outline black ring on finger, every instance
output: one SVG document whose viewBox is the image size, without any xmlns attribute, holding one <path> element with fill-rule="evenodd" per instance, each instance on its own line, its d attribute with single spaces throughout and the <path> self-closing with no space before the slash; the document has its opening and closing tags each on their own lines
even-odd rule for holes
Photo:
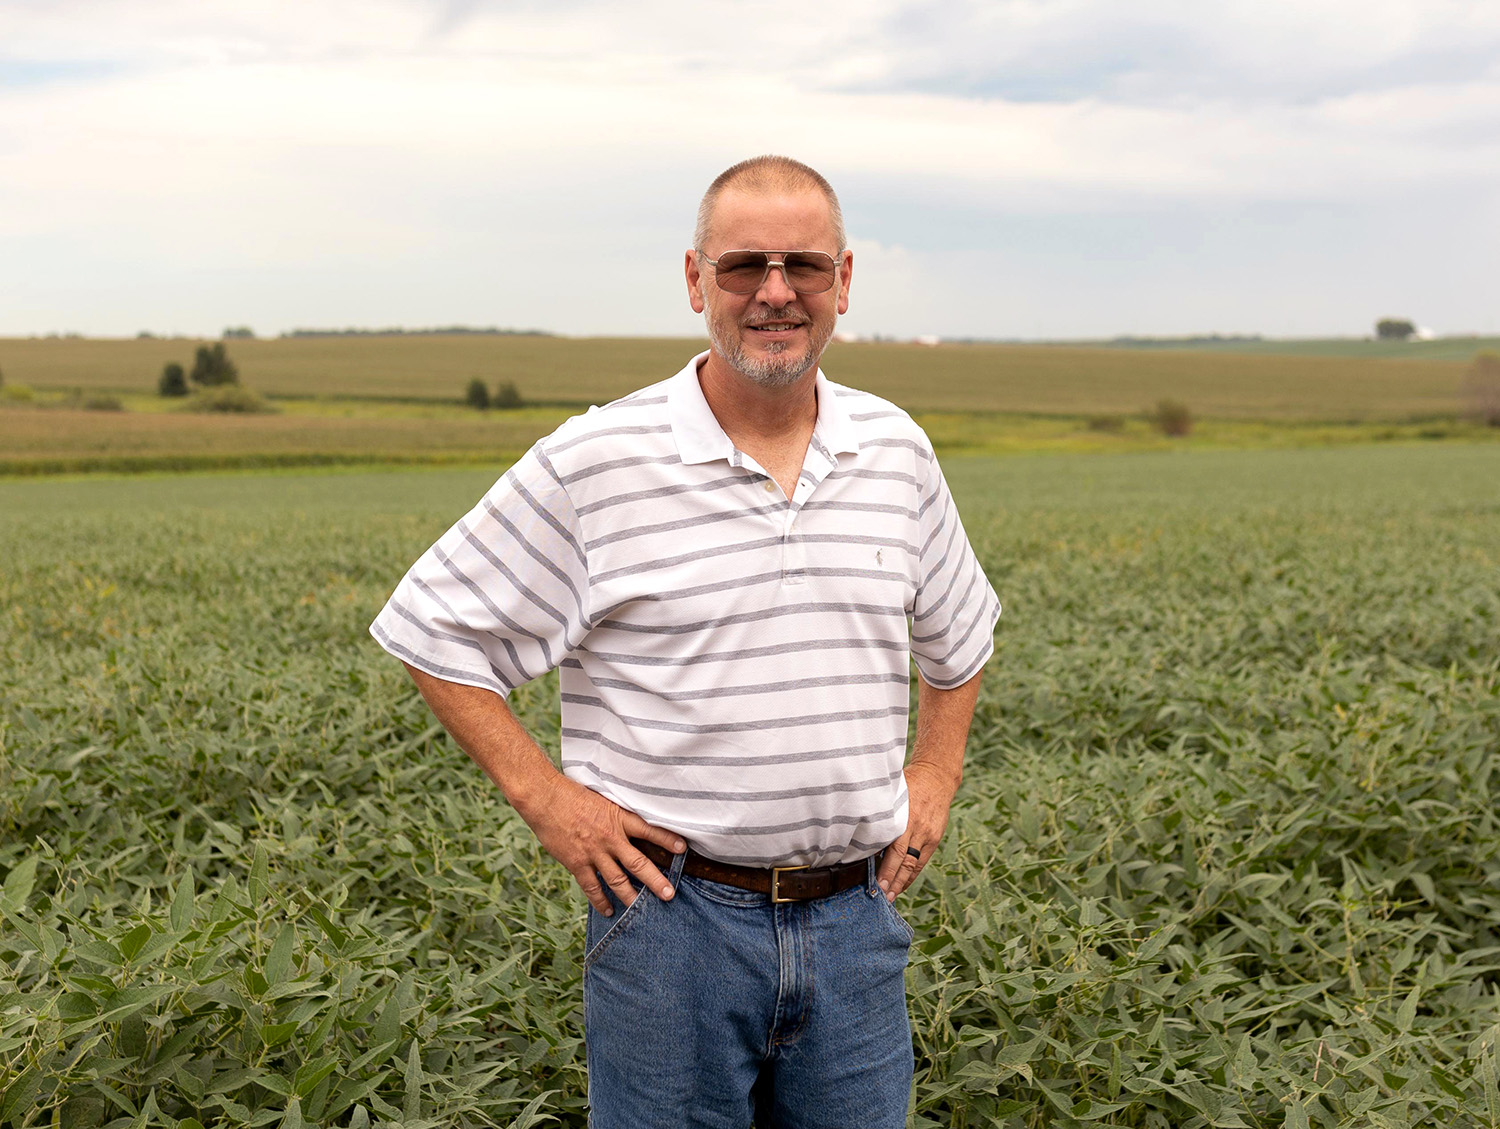
<svg viewBox="0 0 1500 1129">
<path fill-rule="evenodd" d="M 906 849 L 907 855 L 920 859 L 921 855 L 921 851 L 909 845 Z"/>
</svg>

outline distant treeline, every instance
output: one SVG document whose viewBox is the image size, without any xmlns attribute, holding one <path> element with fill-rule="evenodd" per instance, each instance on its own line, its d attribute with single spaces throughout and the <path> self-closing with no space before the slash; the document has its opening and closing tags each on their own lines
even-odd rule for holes
<svg viewBox="0 0 1500 1129">
<path fill-rule="evenodd" d="M 1054 345 L 1070 347 L 1109 346 L 1150 348 L 1208 346 L 1242 343 L 1258 343 L 1267 340 L 1260 334 L 1213 334 L 1182 336 L 1148 336 L 1122 335 L 1106 339 L 1081 338 L 1075 339 L 1058 339 L 979 337 L 945 337 L 941 340 L 946 344 L 1001 345 Z M 883 340 L 877 336 L 870 340 Z"/>
<path fill-rule="evenodd" d="M 492 335 L 515 336 L 553 336 L 551 332 L 538 329 L 517 329 L 492 327 L 454 326 L 419 328 L 392 327 L 372 329 L 356 328 L 333 329 L 329 328 L 298 328 L 279 334 L 283 338 L 397 336 L 418 335 Z"/>
<path fill-rule="evenodd" d="M 1150 347 L 1259 342 L 1265 339 L 1261 334 L 1234 334 L 1226 335 L 1214 333 L 1203 335 L 1155 337 L 1149 336 L 1121 335 L 1110 339 L 1109 344 L 1121 346 L 1131 346 Z"/>
</svg>

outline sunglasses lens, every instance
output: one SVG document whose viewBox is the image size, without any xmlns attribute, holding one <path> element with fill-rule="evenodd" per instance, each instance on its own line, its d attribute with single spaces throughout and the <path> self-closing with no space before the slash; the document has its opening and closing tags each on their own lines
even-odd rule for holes
<svg viewBox="0 0 1500 1129">
<path fill-rule="evenodd" d="M 743 294 L 756 292 L 765 276 L 769 256 L 760 252 L 736 251 L 724 254 L 717 260 L 716 279 L 718 286 L 727 292 Z"/>
<path fill-rule="evenodd" d="M 768 262 L 774 261 L 783 264 L 787 283 L 797 293 L 822 293 L 832 288 L 836 278 L 836 261 L 829 255 L 818 252 L 788 252 L 781 256 L 755 251 L 729 251 L 718 258 L 715 277 L 719 288 L 727 292 L 739 294 L 755 293 L 766 279 Z"/>
<path fill-rule="evenodd" d="M 788 283 L 794 291 L 801 293 L 821 293 L 831 288 L 835 280 L 835 262 L 829 255 L 815 252 L 792 252 L 785 255 L 785 266 Z"/>
</svg>

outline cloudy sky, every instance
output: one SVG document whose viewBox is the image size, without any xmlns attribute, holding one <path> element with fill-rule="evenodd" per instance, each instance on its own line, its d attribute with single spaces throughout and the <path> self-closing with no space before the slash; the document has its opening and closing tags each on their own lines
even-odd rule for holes
<svg viewBox="0 0 1500 1129">
<path fill-rule="evenodd" d="M 866 333 L 1035 338 L 1245 331 L 1279 336 L 1365 334 L 1378 315 L 1405 315 L 1442 333 L 1500 330 L 1500 13 L 1495 0 L 1152 0 L 826 1 L 789 7 L 738 2 L 402 0 L 228 3 L 157 0 L 0 0 L 0 334 L 210 332 L 245 323 L 266 335 L 296 326 L 499 325 L 581 334 L 697 333 L 680 275 L 697 197 L 720 168 L 759 151 L 789 153 L 825 171 L 843 198 L 857 270 L 846 329 Z"/>
</svg>

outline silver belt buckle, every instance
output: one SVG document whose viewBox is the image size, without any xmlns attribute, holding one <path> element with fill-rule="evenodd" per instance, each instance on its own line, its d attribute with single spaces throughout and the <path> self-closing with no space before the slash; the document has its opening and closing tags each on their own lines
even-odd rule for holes
<svg viewBox="0 0 1500 1129">
<path fill-rule="evenodd" d="M 770 896 L 773 904 L 784 904 L 793 902 L 800 899 L 781 896 L 779 890 L 779 879 L 782 872 L 789 871 L 806 870 L 810 869 L 810 865 L 772 867 Z"/>
</svg>

